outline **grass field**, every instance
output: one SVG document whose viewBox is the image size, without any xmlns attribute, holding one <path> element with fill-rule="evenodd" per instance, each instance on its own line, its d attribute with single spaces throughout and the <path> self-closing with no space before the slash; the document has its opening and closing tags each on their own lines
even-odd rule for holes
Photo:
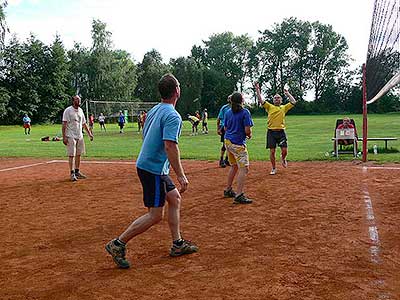
<svg viewBox="0 0 400 300">
<path fill-rule="evenodd" d="M 286 120 L 289 145 L 289 160 L 294 161 L 319 160 L 336 160 L 325 154 L 332 152 L 333 148 L 331 139 L 333 135 L 336 119 L 343 117 L 336 115 L 318 115 L 298 116 L 288 115 Z M 60 158 L 65 156 L 65 148 L 62 142 L 43 142 L 39 139 L 44 136 L 50 136 L 61 135 L 61 125 L 34 125 L 30 136 L 25 135 L 22 126 L 0 126 L 0 157 L 24 157 L 47 158 Z M 86 140 L 87 150 L 87 159 L 129 159 L 136 158 L 139 152 L 141 144 L 141 134 L 137 133 L 137 124 L 128 124 L 123 135 L 119 133 L 117 124 L 107 124 L 108 133 L 100 132 L 98 124 L 95 124 L 94 134 L 95 138 L 93 142 Z M 201 124 L 199 126 L 200 132 L 199 136 L 190 136 L 191 127 L 188 121 L 185 121 L 180 142 L 181 156 L 185 159 L 214 160 L 218 159 L 220 146 L 219 138 L 216 133 L 216 120 L 212 118 L 209 122 L 210 134 L 206 135 L 201 134 Z M 400 114 L 394 114 L 378 115 L 369 115 L 369 137 L 395 137 L 400 138 Z M 247 142 L 251 160 L 268 160 L 268 153 L 265 146 L 266 117 L 258 117 L 254 119 L 253 138 Z M 380 162 L 400 162 L 400 152 L 395 153 L 380 153 L 376 155 L 370 154 L 368 159 Z M 362 115 L 349 115 L 355 119 L 359 135 L 362 136 Z M 387 143 L 389 147 L 400 149 L 400 140 Z M 379 146 L 378 153 L 384 146 L 384 142 L 369 142 L 369 149 L 375 143 Z M 340 156 L 340 159 L 353 159 L 350 155 Z"/>
</svg>

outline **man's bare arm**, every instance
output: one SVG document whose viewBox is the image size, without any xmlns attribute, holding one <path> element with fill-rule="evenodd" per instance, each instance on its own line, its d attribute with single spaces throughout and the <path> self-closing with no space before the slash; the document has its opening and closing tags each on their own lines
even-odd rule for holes
<svg viewBox="0 0 400 300">
<path fill-rule="evenodd" d="M 177 176 L 178 182 L 180 183 L 181 187 L 180 192 L 182 193 L 187 189 L 189 182 L 184 172 L 180 157 L 180 151 L 178 145 L 178 144 L 173 141 L 164 140 L 164 144 L 168 159 L 173 169 Z"/>
</svg>

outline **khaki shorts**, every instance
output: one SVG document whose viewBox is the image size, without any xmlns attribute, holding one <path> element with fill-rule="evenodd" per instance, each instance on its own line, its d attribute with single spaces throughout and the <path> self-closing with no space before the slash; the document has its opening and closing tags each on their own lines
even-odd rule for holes
<svg viewBox="0 0 400 300">
<path fill-rule="evenodd" d="M 230 140 L 226 139 L 225 140 L 225 146 L 228 152 L 228 159 L 230 164 L 232 165 L 237 164 L 239 168 L 249 167 L 249 156 L 248 154 L 246 145 L 240 145 L 232 144 Z"/>
<path fill-rule="evenodd" d="M 67 156 L 77 156 L 81 155 L 85 153 L 85 146 L 84 139 L 76 139 L 68 137 L 68 143 L 66 146 L 67 152 Z"/>
</svg>

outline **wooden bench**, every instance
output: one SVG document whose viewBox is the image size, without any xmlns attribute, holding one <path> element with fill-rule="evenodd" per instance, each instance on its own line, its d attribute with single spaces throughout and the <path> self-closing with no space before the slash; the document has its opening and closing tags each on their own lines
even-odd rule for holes
<svg viewBox="0 0 400 300">
<path fill-rule="evenodd" d="M 385 141 L 385 148 L 387 151 L 387 145 L 388 141 L 393 141 L 397 140 L 397 138 L 391 137 L 372 138 L 368 137 L 367 140 L 368 141 Z M 358 141 L 363 141 L 363 138 L 362 137 L 358 137 Z"/>
</svg>

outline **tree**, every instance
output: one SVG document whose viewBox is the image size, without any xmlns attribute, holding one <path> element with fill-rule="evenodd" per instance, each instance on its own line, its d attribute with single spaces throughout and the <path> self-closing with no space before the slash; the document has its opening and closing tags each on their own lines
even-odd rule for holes
<svg viewBox="0 0 400 300">
<path fill-rule="evenodd" d="M 319 101 L 322 95 L 332 82 L 331 79 L 337 77 L 342 72 L 344 68 L 348 66 L 348 56 L 346 53 L 348 46 L 345 38 L 332 30 L 332 26 L 322 24 L 319 22 L 313 22 L 312 27 L 313 31 L 311 39 L 311 43 L 312 47 L 309 53 L 309 63 L 311 75 L 312 86 L 315 92 L 315 100 Z"/>
<path fill-rule="evenodd" d="M 164 74 L 169 72 L 170 69 L 167 65 L 163 64 L 161 54 L 157 50 L 153 49 L 144 55 L 142 62 L 138 66 L 138 83 L 135 92 L 135 96 L 145 102 L 151 102 L 158 101 L 160 97 L 158 90 L 158 83 L 160 79 Z"/>
<path fill-rule="evenodd" d="M 177 109 L 183 116 L 189 113 L 193 114 L 195 110 L 200 110 L 202 106 L 203 108 L 208 107 L 208 103 L 201 98 L 201 92 L 203 85 L 203 70 L 198 65 L 193 58 L 187 58 L 181 57 L 176 59 L 172 59 L 170 62 L 172 69 L 172 73 L 176 76 L 180 83 L 181 91 L 181 97 L 177 104 Z"/>
<path fill-rule="evenodd" d="M 5 20 L 5 13 L 4 11 L 8 3 L 6 2 L 8 1 L 2 1 L 2 3 L 0 3 L 0 48 L 1 50 L 4 46 L 5 33 L 8 32 L 8 28 L 6 23 Z"/>
</svg>

